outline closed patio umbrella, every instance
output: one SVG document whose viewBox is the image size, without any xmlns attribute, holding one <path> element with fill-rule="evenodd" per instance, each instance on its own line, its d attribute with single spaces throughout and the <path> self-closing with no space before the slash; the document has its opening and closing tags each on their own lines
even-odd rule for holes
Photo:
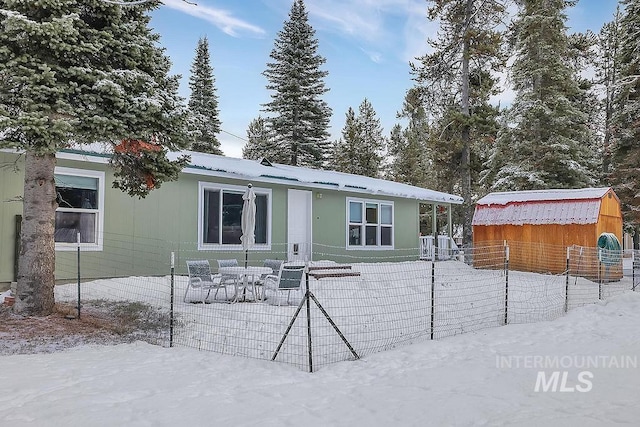
<svg viewBox="0 0 640 427">
<path fill-rule="evenodd" d="M 256 213 L 255 194 L 252 188 L 252 184 L 249 184 L 243 196 L 243 206 L 241 220 L 241 224 L 242 234 L 241 239 L 242 247 L 245 252 L 245 267 L 247 267 L 248 261 L 248 251 L 255 243 L 255 217 Z"/>
</svg>

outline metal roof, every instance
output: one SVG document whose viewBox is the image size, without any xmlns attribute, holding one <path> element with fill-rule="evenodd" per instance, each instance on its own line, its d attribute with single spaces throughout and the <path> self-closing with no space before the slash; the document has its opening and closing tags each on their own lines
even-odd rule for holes
<svg viewBox="0 0 640 427">
<path fill-rule="evenodd" d="M 477 205 L 487 205 L 498 204 L 505 205 L 509 203 L 518 202 L 551 201 L 559 201 L 585 199 L 601 199 L 610 189 L 610 187 L 603 187 L 601 188 L 565 189 L 532 190 L 524 191 L 498 192 L 490 193 L 477 201 Z"/>
<path fill-rule="evenodd" d="M 395 197 L 436 203 L 461 204 L 464 200 L 459 196 L 397 182 L 340 172 L 291 166 L 268 162 L 263 159 L 257 160 L 242 159 L 188 151 L 168 153 L 169 158 L 174 159 L 181 155 L 189 155 L 191 159 L 190 163 L 183 169 L 183 173 L 189 173 L 198 175 L 215 176 L 244 180 L 248 182 L 260 182 L 299 186 L 303 187 L 369 194 L 375 196 Z M 60 158 L 68 158 L 78 160 L 107 162 L 110 155 L 101 151 L 63 150 L 56 155 Z"/>
<path fill-rule="evenodd" d="M 588 224 L 597 223 L 600 209 L 601 199 L 595 200 L 581 200 L 523 203 L 512 203 L 505 205 L 477 205 L 473 219 L 472 225 L 519 225 L 530 224 L 534 225 L 549 224 Z"/>
<path fill-rule="evenodd" d="M 490 193 L 477 202 L 472 225 L 519 225 L 530 224 L 534 225 L 551 224 L 590 224 L 597 223 L 600 210 L 601 200 L 611 189 L 607 187 L 601 188 L 565 189 L 538 190 Z"/>
<path fill-rule="evenodd" d="M 283 181 L 289 184 L 296 181 L 297 185 L 316 188 L 328 188 L 340 191 L 356 192 L 382 196 L 388 196 L 426 201 L 461 204 L 463 199 L 459 196 L 401 183 L 380 179 L 334 171 L 292 166 L 268 162 L 235 158 L 192 152 L 186 152 L 191 158 L 190 166 L 204 170 L 209 170 L 223 172 L 234 175 L 240 179 L 268 182 L 274 182 Z"/>
</svg>

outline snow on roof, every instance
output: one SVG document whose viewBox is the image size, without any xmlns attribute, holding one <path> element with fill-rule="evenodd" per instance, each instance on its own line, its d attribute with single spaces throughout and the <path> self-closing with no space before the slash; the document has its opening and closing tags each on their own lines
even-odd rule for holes
<svg viewBox="0 0 640 427">
<path fill-rule="evenodd" d="M 504 205 L 499 204 L 487 205 L 477 205 L 474 214 L 472 225 L 488 226 L 493 225 L 519 225 L 530 224 L 534 225 L 551 224 L 590 224 L 597 223 L 600 210 L 601 199 L 580 200 L 525 203 L 512 203 Z"/>
<path fill-rule="evenodd" d="M 274 163 L 269 166 L 264 162 L 193 152 L 184 152 L 180 153 L 171 153 L 171 157 L 176 157 L 180 154 L 187 154 L 191 156 L 191 163 L 187 168 L 230 174 L 236 177 L 261 182 L 295 182 L 299 185 L 317 188 L 332 188 L 337 190 L 413 199 L 458 204 L 462 203 L 463 199 L 458 196 L 401 183 L 333 171 L 315 169 L 285 165 Z"/>
<path fill-rule="evenodd" d="M 504 205 L 511 203 L 540 202 L 555 201 L 589 199 L 601 199 L 611 189 L 608 187 L 600 188 L 566 189 L 531 190 L 527 191 L 497 192 L 491 193 L 477 201 L 477 205 L 491 205 L 495 204 Z"/>
<path fill-rule="evenodd" d="M 260 182 L 281 184 L 292 183 L 302 187 L 334 189 L 338 191 L 344 191 L 382 196 L 395 197 L 434 202 L 461 204 L 464 200 L 458 196 L 401 183 L 339 172 L 284 165 L 269 162 L 262 159 L 258 161 L 187 151 L 169 153 L 168 157 L 173 160 L 182 155 L 187 155 L 191 156 L 191 162 L 182 172 L 187 173 L 216 176 Z M 78 160 L 92 161 L 89 157 L 98 156 L 104 160 L 108 155 L 103 147 L 91 146 L 91 152 L 84 148 L 64 151 L 57 156 L 61 158 L 72 158 Z"/>
<path fill-rule="evenodd" d="M 601 200 L 610 190 L 609 186 L 601 188 L 565 189 L 538 190 L 491 193 L 478 200 L 473 218 L 472 225 L 518 225 L 531 224 L 535 225 L 548 224 L 590 224 L 597 223 L 600 210 Z"/>
</svg>

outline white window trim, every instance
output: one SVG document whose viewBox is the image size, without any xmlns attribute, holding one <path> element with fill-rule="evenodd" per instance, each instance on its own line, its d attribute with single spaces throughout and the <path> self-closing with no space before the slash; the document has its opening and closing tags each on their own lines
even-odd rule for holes
<svg viewBox="0 0 640 427">
<path fill-rule="evenodd" d="M 346 205 L 345 246 L 346 250 L 370 250 L 374 251 L 381 250 L 393 250 L 395 247 L 395 207 L 393 201 L 348 197 L 346 200 Z M 366 203 L 373 203 L 378 204 L 379 211 L 378 213 L 377 236 L 378 245 L 349 245 L 349 238 L 350 212 L 350 202 L 362 203 L 365 209 L 362 213 L 363 215 L 363 224 L 365 228 L 365 234 L 363 234 L 361 239 L 364 243 L 366 232 Z M 383 246 L 380 244 L 381 240 L 381 226 L 384 225 L 380 223 L 381 217 L 381 212 L 380 205 L 388 205 L 392 207 L 391 234 L 391 245 L 387 245 Z"/>
<path fill-rule="evenodd" d="M 231 185 L 208 182 L 198 182 L 198 222 L 197 226 L 198 240 L 198 250 L 203 251 L 242 251 L 242 244 L 234 245 L 218 243 L 218 244 L 204 243 L 202 238 L 204 225 L 204 194 L 205 190 L 209 190 L 230 191 L 244 193 L 248 187 L 245 186 Z M 268 188 L 253 187 L 254 193 L 267 195 L 267 244 L 255 244 L 251 250 L 262 251 L 266 251 L 271 250 L 272 204 L 272 190 Z"/>
<path fill-rule="evenodd" d="M 105 206 L 104 202 L 105 192 L 105 173 L 100 171 L 62 167 L 55 167 L 55 174 L 94 178 L 98 178 L 98 204 L 96 224 L 96 243 L 80 243 L 81 251 L 103 251 L 104 223 L 104 216 Z M 78 243 L 71 243 L 55 242 L 55 251 L 76 251 L 78 247 Z M 76 210 L 81 212 L 81 209 Z"/>
</svg>

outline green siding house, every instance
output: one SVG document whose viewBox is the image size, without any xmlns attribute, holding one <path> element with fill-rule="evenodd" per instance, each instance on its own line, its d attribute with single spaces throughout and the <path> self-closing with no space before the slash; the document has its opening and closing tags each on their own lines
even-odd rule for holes
<svg viewBox="0 0 640 427">
<path fill-rule="evenodd" d="M 113 173 L 108 165 L 109 155 L 84 151 L 64 151 L 57 154 L 56 181 L 59 207 L 56 214 L 56 277 L 60 282 L 76 278 L 77 237 L 79 232 L 84 271 L 83 278 L 92 278 L 167 274 L 166 270 L 158 271 L 159 262 L 168 263 L 167 253 L 177 253 L 176 268 L 183 270 L 185 259 L 242 258 L 240 223 L 243 193 L 250 182 L 256 194 L 256 244 L 251 250 L 251 263 L 260 263 L 267 258 L 294 260 L 315 260 L 328 259 L 351 262 L 378 257 L 418 259 L 421 207 L 430 207 L 432 212 L 450 211 L 451 205 L 462 203 L 461 197 L 404 184 L 331 171 L 319 170 L 197 153 L 190 153 L 191 161 L 175 182 L 167 182 L 144 199 L 131 197 L 112 187 Z M 15 281 L 23 189 L 23 157 L 15 151 L 0 150 L 0 248 L 0 286 Z"/>
</svg>

